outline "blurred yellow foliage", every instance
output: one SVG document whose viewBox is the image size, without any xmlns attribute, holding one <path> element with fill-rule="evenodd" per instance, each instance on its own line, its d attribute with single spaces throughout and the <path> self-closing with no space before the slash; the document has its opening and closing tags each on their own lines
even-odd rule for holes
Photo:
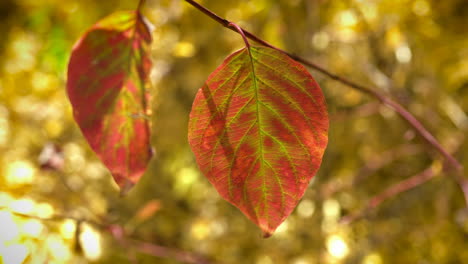
<svg viewBox="0 0 468 264">
<path fill-rule="evenodd" d="M 231 51 L 241 48 L 244 44 L 240 35 L 223 28 L 183 1 L 147 1 L 143 11 L 154 26 L 152 50 L 154 65 L 151 75 L 155 103 L 152 110 L 153 135 L 152 142 L 157 154 L 144 177 L 126 197 L 121 198 L 107 170 L 92 152 L 75 124 L 65 90 L 66 67 L 73 44 L 94 22 L 113 11 L 135 8 L 138 1 L 63 1 L 1 0 L 0 6 L 0 152 L 0 263 L 126 263 L 136 260 L 142 263 L 177 263 L 172 259 L 138 254 L 116 241 L 115 234 L 78 220 L 106 221 L 123 226 L 123 231 L 141 240 L 207 255 L 214 263 L 303 264 L 330 263 L 468 263 L 468 214 L 460 190 L 449 177 L 439 177 L 386 201 L 350 224 L 341 224 L 342 217 L 366 208 L 369 199 L 393 185 L 430 167 L 438 175 L 446 175 L 440 157 L 420 140 L 392 110 L 378 105 L 365 95 L 312 72 L 326 95 L 331 122 L 329 145 L 319 172 L 297 208 L 269 240 L 262 239 L 259 231 L 236 209 L 222 200 L 199 171 L 187 144 L 187 123 L 193 97 L 207 77 Z M 204 0 L 199 2 L 275 45 L 311 60 L 346 77 L 390 94 L 410 110 L 467 168 L 468 90 L 468 36 L 466 32 L 468 5 L 465 0 L 399 0 L 365 1 L 258 0 L 224 1 Z M 63 166 L 51 169 L 44 165 L 53 154 L 63 160 Z M 47 147 L 55 146 L 46 158 L 38 159 Z"/>
</svg>

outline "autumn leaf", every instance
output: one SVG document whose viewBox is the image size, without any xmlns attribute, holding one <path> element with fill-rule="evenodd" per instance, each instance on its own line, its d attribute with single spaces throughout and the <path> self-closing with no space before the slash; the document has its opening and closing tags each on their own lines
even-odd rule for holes
<svg viewBox="0 0 468 264">
<path fill-rule="evenodd" d="M 73 108 L 74 117 L 91 147 L 111 172 L 117 184 L 125 191 L 135 184 L 145 171 L 152 154 L 150 143 L 150 127 L 148 115 L 150 111 L 149 96 L 147 89 L 150 85 L 148 76 L 151 68 L 150 52 L 151 34 L 148 26 L 143 16 L 137 11 L 122 11 L 114 13 L 95 24 L 78 40 L 73 49 L 68 68 L 67 92 Z"/>
<path fill-rule="evenodd" d="M 205 84 L 197 93 L 190 116 L 188 138 L 200 169 L 221 195 L 225 199 L 240 209 L 246 216 L 263 230 L 265 237 L 270 236 L 276 229 L 291 213 L 303 195 L 310 181 L 319 168 L 328 139 L 328 117 L 324 98 L 319 86 L 304 67 L 281 52 L 270 48 L 249 46 L 230 55 L 209 77 Z"/>
</svg>

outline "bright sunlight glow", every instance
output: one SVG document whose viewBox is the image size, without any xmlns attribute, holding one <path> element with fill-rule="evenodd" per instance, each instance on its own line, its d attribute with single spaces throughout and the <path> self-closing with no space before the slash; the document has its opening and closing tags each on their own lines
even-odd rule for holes
<svg viewBox="0 0 468 264">
<path fill-rule="evenodd" d="M 6 174 L 5 178 L 8 185 L 13 186 L 32 183 L 34 179 L 35 169 L 29 162 L 23 161 L 16 161 L 9 164 L 6 170 Z"/>
<path fill-rule="evenodd" d="M 83 228 L 79 238 L 81 245 L 82 245 L 84 254 L 87 259 L 93 261 L 97 260 L 101 257 L 102 253 L 102 249 L 101 236 L 99 232 L 89 226 L 90 225 L 83 224 Z"/>
<path fill-rule="evenodd" d="M 343 238 L 337 235 L 331 235 L 327 240 L 327 248 L 331 256 L 338 259 L 342 259 L 346 257 L 349 253 L 349 249 L 347 244 L 346 243 L 343 239 Z"/>
</svg>

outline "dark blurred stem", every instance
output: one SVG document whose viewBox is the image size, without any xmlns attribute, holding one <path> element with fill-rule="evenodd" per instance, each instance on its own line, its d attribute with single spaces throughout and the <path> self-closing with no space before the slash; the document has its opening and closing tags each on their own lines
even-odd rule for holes
<svg viewBox="0 0 468 264">
<path fill-rule="evenodd" d="M 371 198 L 370 200 L 364 208 L 358 211 L 343 217 L 340 222 L 343 224 L 349 224 L 364 217 L 370 210 L 375 208 L 385 201 L 403 192 L 407 191 L 416 187 L 430 180 L 438 175 L 439 170 L 436 169 L 432 166 L 427 168 L 421 172 L 409 178 L 399 182 L 391 186 L 379 194 Z"/>
<path fill-rule="evenodd" d="M 136 240 L 128 239 L 128 243 L 137 251 L 144 254 L 159 257 L 171 259 L 175 260 L 181 263 L 198 264 L 209 264 L 213 262 L 204 257 L 200 255 L 195 254 L 191 252 L 183 251 L 179 249 L 169 248 L 150 243 Z"/>
<path fill-rule="evenodd" d="M 76 226 L 74 238 L 74 246 L 75 252 L 76 252 L 81 254 L 83 249 L 80 241 L 80 237 L 82 229 L 82 225 L 83 221 L 81 220 L 75 220 L 76 224 Z"/>
<path fill-rule="evenodd" d="M 344 190 L 348 190 L 352 188 L 356 188 L 364 181 L 370 176 L 374 174 L 381 169 L 386 166 L 397 160 L 406 158 L 419 153 L 423 150 L 418 145 L 414 144 L 405 143 L 393 149 L 374 155 L 372 159 L 366 162 L 364 166 L 356 171 L 354 176 L 350 177 L 354 180 L 347 182 L 341 182 L 337 185 L 336 181 L 332 180 L 328 183 L 325 183 L 321 189 L 322 193 L 322 198 L 325 199 L 330 197 L 336 193 Z"/>
<path fill-rule="evenodd" d="M 468 182 L 463 175 L 463 166 L 449 153 L 442 146 L 432 134 L 407 110 L 401 105 L 393 100 L 388 96 L 371 88 L 365 86 L 354 82 L 346 78 L 332 72 L 306 59 L 287 52 L 272 45 L 248 31 L 244 29 L 240 28 L 246 37 L 262 45 L 275 49 L 284 53 L 293 59 L 321 73 L 334 80 L 354 89 L 371 96 L 378 100 L 384 105 L 392 109 L 400 115 L 420 136 L 443 156 L 448 164 L 455 172 L 453 175 L 455 179 L 465 194 L 467 205 L 468 203 Z M 229 21 L 219 16 L 193 0 L 184 0 L 188 3 L 211 18 L 225 27 L 238 33 L 238 29 Z"/>
<path fill-rule="evenodd" d="M 146 1 L 147 0 L 139 0 L 138 6 L 137 7 L 137 11 L 140 12 L 142 8 Z"/>
<path fill-rule="evenodd" d="M 343 217 L 340 222 L 343 224 L 348 224 L 361 218 L 365 217 L 369 210 L 373 209 L 377 207 L 382 203 L 387 200 L 401 193 L 405 192 L 425 183 L 437 176 L 438 176 L 443 169 L 442 165 L 435 162 L 433 164 L 421 172 L 406 179 L 398 182 L 389 187 L 380 193 L 371 198 L 369 202 L 360 210 L 356 212 L 350 214 Z M 465 198 L 465 202 L 468 203 L 468 188 L 467 181 L 462 178 L 462 182 L 459 184 L 461 188 Z M 457 146 L 454 151 L 458 150 L 460 146 Z"/>
<path fill-rule="evenodd" d="M 69 219 L 70 220 L 81 223 L 85 222 L 98 228 L 101 229 L 105 228 L 106 226 L 98 222 L 85 218 L 75 217 L 64 215 L 55 215 L 51 217 L 46 218 L 33 215 L 30 215 L 12 211 L 9 212 L 17 216 L 22 217 L 34 219 L 42 221 L 61 221 Z M 9 208 L 4 206 L 0 206 L 0 209 L 7 210 L 9 210 Z"/>
<path fill-rule="evenodd" d="M 404 192 L 408 190 L 416 187 L 428 181 L 434 177 L 438 175 L 436 170 L 431 166 L 418 174 L 396 184 L 390 187 L 380 194 L 372 198 L 369 202 L 369 207 L 374 208 L 381 204 L 384 201 L 400 193 Z"/>
</svg>

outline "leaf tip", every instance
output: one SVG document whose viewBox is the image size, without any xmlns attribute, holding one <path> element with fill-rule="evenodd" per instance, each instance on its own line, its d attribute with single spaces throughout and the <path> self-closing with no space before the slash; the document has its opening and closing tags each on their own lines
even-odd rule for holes
<svg viewBox="0 0 468 264">
<path fill-rule="evenodd" d="M 136 183 L 131 182 L 130 180 L 126 178 L 124 183 L 121 187 L 120 193 L 120 197 L 122 197 L 126 196 L 131 189 L 132 189 L 135 184 Z"/>
<path fill-rule="evenodd" d="M 262 237 L 265 239 L 266 239 L 272 236 L 273 234 L 273 232 L 269 231 L 263 231 Z"/>
</svg>

